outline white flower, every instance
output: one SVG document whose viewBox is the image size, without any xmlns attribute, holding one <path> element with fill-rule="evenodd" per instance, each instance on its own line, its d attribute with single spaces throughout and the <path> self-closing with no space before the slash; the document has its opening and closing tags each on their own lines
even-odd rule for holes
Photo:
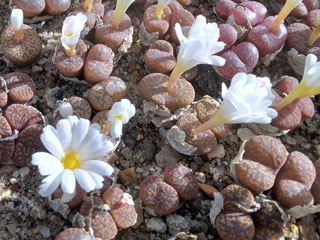
<svg viewBox="0 0 320 240">
<path fill-rule="evenodd" d="M 64 118 L 68 118 L 69 116 L 73 115 L 73 109 L 72 105 L 68 102 L 64 102 L 60 104 L 58 110 L 60 115 Z"/>
<path fill-rule="evenodd" d="M 311 54 L 307 55 L 305 63 L 304 74 L 301 82 L 302 84 L 302 82 L 306 84 L 306 86 L 313 88 L 320 88 L 320 62 L 317 62 L 317 58 L 315 55 Z"/>
<path fill-rule="evenodd" d="M 233 78 L 230 86 L 228 90 L 225 84 L 222 85 L 222 92 L 223 102 L 221 106 L 222 111 L 222 115 L 228 120 L 228 123 L 253 123 L 251 122 L 260 123 L 270 123 L 272 119 L 276 117 L 277 113 L 274 109 L 270 107 L 274 98 L 271 89 L 271 84 L 269 78 L 265 77 L 261 78 L 251 74 L 241 73 L 237 73 Z"/>
<path fill-rule="evenodd" d="M 65 19 L 63 23 L 61 40 L 63 47 L 67 50 L 74 49 L 77 44 L 80 37 L 81 32 L 83 29 L 87 21 L 87 19 L 86 15 L 80 12 L 75 16 L 70 16 Z"/>
<path fill-rule="evenodd" d="M 187 70 L 199 64 L 209 64 L 219 66 L 225 65 L 225 59 L 219 56 L 212 55 L 223 50 L 225 43 L 218 41 L 219 37 L 219 29 L 216 23 L 206 23 L 206 18 L 200 14 L 196 19 L 191 28 L 188 34 L 188 39 L 183 35 L 181 27 L 179 23 L 176 23 L 175 28 L 176 33 L 178 38 L 180 42 L 180 47 L 177 62 L 181 62 L 181 63 Z"/>
<path fill-rule="evenodd" d="M 20 9 L 13 9 L 11 13 L 11 18 L 12 28 L 15 30 L 20 30 L 22 26 L 23 22 L 23 11 Z"/>
<path fill-rule="evenodd" d="M 127 124 L 131 117 L 135 116 L 135 109 L 134 105 L 130 103 L 131 102 L 127 99 L 123 99 L 119 102 L 114 103 L 111 109 L 108 113 L 108 121 L 110 124 L 110 135 L 115 138 L 121 137 L 122 133 L 122 128 L 123 124 Z"/>
<path fill-rule="evenodd" d="M 277 116 L 277 111 L 270 107 L 274 98 L 271 89 L 271 84 L 268 77 L 261 78 L 251 74 L 241 73 L 237 73 L 232 80 L 228 90 L 224 83 L 222 86 L 222 93 L 223 101 L 219 109 L 210 120 L 195 129 L 194 133 L 199 133 L 211 128 L 213 128 L 226 123 L 228 124 L 243 123 L 270 123 L 272 119 Z"/>
<path fill-rule="evenodd" d="M 105 156 L 109 153 L 114 150 L 114 146 L 111 142 L 106 140 L 106 136 L 100 133 L 101 128 L 97 123 L 90 125 L 89 120 L 83 119 L 79 119 L 75 116 L 69 116 L 68 119 L 59 120 L 56 128 L 49 125 L 44 128 L 41 137 L 42 143 L 49 152 L 37 152 L 32 155 L 32 164 L 38 166 L 40 174 L 47 177 L 43 179 L 39 189 L 39 194 L 44 197 L 47 197 L 54 193 L 60 184 L 63 192 L 62 201 L 67 202 L 73 198 L 76 192 L 76 181 L 78 181 L 80 187 L 89 192 L 95 189 L 99 189 L 103 186 L 104 176 L 111 176 L 114 170 L 109 164 L 101 160 L 96 160 Z"/>
</svg>

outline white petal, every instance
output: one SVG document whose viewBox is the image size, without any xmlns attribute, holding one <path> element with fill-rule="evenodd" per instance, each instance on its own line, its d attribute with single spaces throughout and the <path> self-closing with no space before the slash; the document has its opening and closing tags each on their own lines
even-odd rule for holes
<svg viewBox="0 0 320 240">
<path fill-rule="evenodd" d="M 99 175 L 96 173 L 91 171 L 87 171 L 94 181 L 96 185 L 95 189 L 101 189 L 103 186 L 104 178 L 100 175 Z"/>
<path fill-rule="evenodd" d="M 54 156 L 48 153 L 44 152 L 37 152 L 32 155 L 32 162 L 31 160 L 32 165 L 34 165 L 38 166 L 40 174 L 44 176 L 46 175 L 57 174 L 61 173 L 64 169 L 61 163 L 61 161 Z"/>
<path fill-rule="evenodd" d="M 187 39 L 183 34 L 181 26 L 179 23 L 176 23 L 174 28 L 176 33 L 177 37 L 179 40 L 181 47 L 185 44 L 187 43 Z M 181 49 L 180 50 L 181 52 Z"/>
<path fill-rule="evenodd" d="M 60 174 L 54 174 L 50 175 L 44 179 L 43 179 L 42 183 L 39 188 L 39 194 L 43 197 L 47 197 L 53 194 L 56 190 L 60 184 L 61 183 L 61 179 L 62 173 L 58 173 Z"/>
<path fill-rule="evenodd" d="M 119 138 L 122 134 L 122 129 L 123 125 L 121 121 L 112 121 L 110 127 L 110 135 L 114 138 Z"/>
<path fill-rule="evenodd" d="M 96 184 L 95 183 L 91 176 L 85 171 L 81 169 L 75 169 L 74 172 L 76 179 L 82 188 L 87 192 L 89 192 L 95 189 Z"/>
<path fill-rule="evenodd" d="M 71 201 L 74 197 L 76 193 L 76 188 L 73 190 L 75 191 L 69 194 L 64 192 L 61 198 L 61 201 L 64 203 Z"/>
<path fill-rule="evenodd" d="M 73 171 L 69 169 L 65 169 L 62 175 L 61 184 L 62 191 L 65 193 L 72 194 L 75 190 L 76 186 L 75 177 Z"/>
<path fill-rule="evenodd" d="M 95 154 L 99 149 L 103 147 L 105 137 L 101 134 L 99 134 L 97 133 L 96 135 L 92 137 L 87 141 L 82 141 L 84 142 L 82 145 L 78 154 L 82 161 L 91 159 L 91 156 Z"/>
<path fill-rule="evenodd" d="M 82 141 L 85 137 L 88 132 L 90 124 L 90 121 L 86 119 L 80 118 L 78 122 L 75 125 L 72 130 L 72 136 L 71 149 L 76 152 L 79 152 L 79 146 L 81 146 L 81 143 Z"/>
<path fill-rule="evenodd" d="M 42 143 L 48 151 L 59 159 L 62 159 L 64 153 L 63 148 L 58 138 L 57 137 L 57 131 L 51 126 L 46 126 L 43 130 L 43 132 L 40 137 L 42 142 Z"/>
<path fill-rule="evenodd" d="M 62 119 L 60 120 L 59 120 L 56 127 L 57 127 L 57 130 L 61 144 L 64 150 L 64 151 L 68 149 L 72 139 L 72 131 L 70 123 L 67 119 Z"/>
<path fill-rule="evenodd" d="M 111 176 L 114 171 L 113 167 L 109 164 L 103 161 L 97 160 L 87 160 L 89 161 L 84 161 L 81 165 L 81 169 L 87 170 L 88 171 L 92 171 L 102 176 Z"/>
<path fill-rule="evenodd" d="M 23 11 L 20 9 L 13 9 L 11 13 L 11 18 L 12 28 L 15 30 L 20 30 L 23 23 Z"/>
</svg>

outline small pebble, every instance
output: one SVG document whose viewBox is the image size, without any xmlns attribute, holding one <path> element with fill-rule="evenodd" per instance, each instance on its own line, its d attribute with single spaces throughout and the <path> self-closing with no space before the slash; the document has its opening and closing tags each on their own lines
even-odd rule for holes
<svg viewBox="0 0 320 240">
<path fill-rule="evenodd" d="M 44 238 L 46 238 L 50 237 L 50 229 L 48 227 L 44 226 L 42 226 L 40 230 L 40 232 Z"/>
<path fill-rule="evenodd" d="M 136 172 L 135 172 L 134 168 L 130 168 L 125 170 L 124 171 L 119 173 L 120 180 L 123 185 L 126 186 L 127 186 L 137 181 L 138 177 Z"/>
<path fill-rule="evenodd" d="M 162 218 L 153 217 L 153 218 L 146 220 L 146 222 L 147 230 L 150 231 L 161 233 L 167 232 L 166 231 L 167 227 L 166 224 Z"/>
<path fill-rule="evenodd" d="M 165 167 L 166 166 L 170 163 L 175 162 L 179 162 L 180 158 L 181 160 L 181 155 L 173 149 L 168 146 L 163 146 L 160 152 L 156 154 L 155 158 L 156 158 L 157 165 L 161 167 Z"/>
<path fill-rule="evenodd" d="M 154 159 L 156 154 L 157 148 L 156 150 L 156 145 L 152 143 L 146 143 L 142 145 L 144 146 L 143 147 L 145 156 L 144 156 L 147 161 L 150 161 Z"/>
<path fill-rule="evenodd" d="M 225 150 L 223 145 L 222 144 L 218 144 L 214 150 L 207 155 L 209 159 L 219 158 L 223 158 L 225 155 Z"/>
<path fill-rule="evenodd" d="M 184 232 L 188 233 L 190 228 L 190 226 L 189 224 L 184 217 L 181 216 L 176 214 L 171 214 L 173 215 L 169 215 L 166 217 L 166 221 L 168 228 L 168 229 L 171 235 L 175 236 L 176 234 L 180 232 Z"/>
</svg>

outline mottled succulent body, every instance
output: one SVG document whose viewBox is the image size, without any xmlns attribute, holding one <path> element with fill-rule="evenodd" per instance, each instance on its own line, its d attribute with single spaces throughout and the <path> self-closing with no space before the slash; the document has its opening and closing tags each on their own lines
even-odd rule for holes
<svg viewBox="0 0 320 240">
<path fill-rule="evenodd" d="M 245 145 L 245 152 L 243 156 L 243 160 L 236 166 L 237 177 L 242 185 L 250 190 L 257 192 L 262 192 L 270 189 L 274 184 L 275 179 L 277 173 L 284 164 L 287 158 L 287 152 L 284 145 L 282 144 L 280 140 L 267 136 L 257 136 L 250 139 Z"/>
<path fill-rule="evenodd" d="M 27 74 L 19 72 L 12 72 L 14 73 L 9 73 L 4 75 L 3 77 L 6 83 L 6 84 L 9 91 L 7 94 L 6 92 L 2 82 L 0 82 L 0 108 L 2 108 L 8 104 L 9 99 L 14 103 L 25 103 L 31 100 L 34 95 L 35 89 L 35 85 Z"/>
<path fill-rule="evenodd" d="M 127 87 L 124 81 L 117 77 L 111 77 L 107 78 L 109 79 L 98 83 L 91 88 L 88 93 L 88 100 L 91 105 L 94 109 L 98 111 L 109 110 L 112 106 L 114 102 L 118 102 L 119 101 L 127 95 Z M 108 89 L 112 87 L 112 90 Z"/>
<path fill-rule="evenodd" d="M 231 79 L 236 73 L 240 72 L 244 72 L 248 73 L 251 72 L 258 62 L 259 58 L 259 52 L 255 45 L 249 42 L 243 42 L 231 49 L 224 52 L 221 56 L 222 57 L 227 60 L 223 66 L 219 66 L 218 69 L 219 73 L 225 77 Z"/>
<path fill-rule="evenodd" d="M 45 0 L 46 4 L 45 11 L 50 15 L 55 15 L 64 12 L 68 10 L 71 4 L 71 0 Z"/>
<path fill-rule="evenodd" d="M 289 26 L 288 27 L 288 33 L 287 44 L 289 48 L 295 48 L 300 54 L 307 55 L 311 53 L 315 54 L 318 58 L 320 55 L 319 45 L 320 43 L 320 39 L 317 39 L 310 47 L 308 44 L 308 40 L 310 37 L 312 33 L 312 31 L 309 26 L 306 25 L 302 23 L 294 23 Z"/>
<path fill-rule="evenodd" d="M 81 40 L 80 39 L 76 46 L 75 51 L 76 49 L 76 54 L 73 56 L 68 56 L 63 46 L 61 45 L 58 47 L 55 58 L 56 66 L 59 71 L 64 75 L 68 77 L 79 77 L 82 73 L 84 67 L 85 61 L 87 54 L 87 47 L 85 43 Z"/>
<path fill-rule="evenodd" d="M 95 39 L 96 43 L 101 43 L 106 45 L 111 48 L 114 53 L 117 53 L 119 48 L 123 41 L 125 37 L 127 37 L 129 32 L 129 28 L 133 25 L 132 24 L 130 17 L 126 14 L 125 13 L 123 17 L 118 28 L 119 29 L 115 29 L 111 28 L 114 15 L 114 10 L 111 10 L 104 15 L 103 20 L 103 25 L 97 27 L 95 35 Z"/>
<path fill-rule="evenodd" d="M 281 214 L 278 209 L 273 202 L 262 202 L 261 207 L 258 211 L 253 214 L 253 218 L 255 225 L 255 234 L 254 239 L 257 240 L 274 239 L 278 239 L 282 237 L 283 235 L 283 220 Z"/>
<path fill-rule="evenodd" d="M 185 141 L 190 144 L 198 148 L 197 149 L 194 153 L 195 154 L 206 154 L 213 151 L 217 144 L 217 141 L 215 136 L 210 129 L 197 134 L 193 134 L 192 131 L 194 129 L 201 125 L 201 122 L 197 119 L 195 115 L 190 113 L 186 114 L 182 115 L 178 120 L 176 124 L 178 128 L 179 128 L 184 132 L 186 133 L 186 137 Z"/>
<path fill-rule="evenodd" d="M 315 204 L 320 204 L 320 190 L 319 192 L 320 186 L 320 159 L 319 159 L 314 162 L 314 166 L 316 171 L 316 178 L 313 184 L 311 189 L 311 193 L 313 194 Z"/>
<path fill-rule="evenodd" d="M 210 119 L 218 109 L 218 104 L 214 99 L 209 96 L 205 96 L 193 106 L 196 111 L 197 115 L 197 117 L 201 123 L 204 123 Z M 230 125 L 224 124 L 211 129 L 210 129 L 214 134 L 217 139 L 223 139 L 227 137 L 229 133 L 230 129 Z"/>
<path fill-rule="evenodd" d="M 3 138 L 10 137 L 12 134 L 12 130 L 8 122 L 5 117 L 1 116 L 0 116 L 0 159 L 0 163 L 3 163 L 7 162 L 12 159 L 12 157 L 14 153 L 15 147 L 15 143 L 13 140 L 9 141 L 5 141 L 1 140 L 1 138 Z"/>
<path fill-rule="evenodd" d="M 31 162 L 31 157 L 33 153 L 40 151 L 44 149 L 40 139 L 40 135 L 42 132 L 42 125 L 38 124 L 33 124 L 25 128 L 20 132 L 19 137 L 16 142 L 15 151 L 14 155 L 13 156 L 13 161 L 17 166 L 22 167 L 29 166 Z"/>
<path fill-rule="evenodd" d="M 195 177 L 190 169 L 181 164 L 177 163 L 171 163 L 165 168 L 164 173 L 165 177 L 165 181 L 170 185 L 178 192 L 179 196 L 182 200 L 189 200 L 193 198 L 197 195 L 199 188 L 198 183 Z"/>
<path fill-rule="evenodd" d="M 159 105 L 164 105 L 172 111 L 182 107 L 186 107 L 188 105 L 193 101 L 195 97 L 195 93 L 193 88 L 190 83 L 183 79 L 178 79 L 175 84 L 173 88 L 172 93 L 169 94 L 167 91 L 167 87 L 169 79 L 169 77 L 163 74 L 159 73 L 154 73 L 146 76 L 139 82 L 138 90 L 140 95 L 147 100 L 155 103 Z"/>
<path fill-rule="evenodd" d="M 166 6 L 163 10 L 163 12 L 160 20 L 155 19 L 155 12 L 157 5 L 152 5 L 145 10 L 143 17 L 143 21 L 147 32 L 151 33 L 158 32 L 159 34 L 159 38 L 162 39 L 164 38 L 169 29 L 171 17 L 171 12 L 170 8 Z"/>
<path fill-rule="evenodd" d="M 288 34 L 287 30 L 284 24 L 281 24 L 273 31 L 268 30 L 275 20 L 275 17 L 271 16 L 266 18 L 265 19 L 262 23 L 261 23 L 256 26 L 249 32 L 248 37 L 248 41 L 252 43 L 258 48 L 260 57 L 262 57 L 268 54 L 272 54 L 273 53 L 281 47 L 285 42 L 287 38 Z"/>
<path fill-rule="evenodd" d="M 103 195 L 103 199 L 104 203 L 109 205 L 111 209 L 109 211 L 117 227 L 124 229 L 129 227 L 133 225 L 136 221 L 137 215 L 135 211 L 135 209 L 133 205 L 129 205 L 123 198 L 124 197 L 124 193 L 120 188 L 116 187 L 112 187 L 105 191 Z"/>
<path fill-rule="evenodd" d="M 275 184 L 273 188 L 272 193 L 273 197 L 282 204 L 285 208 L 289 208 L 293 207 L 297 205 L 309 205 L 309 206 L 313 204 L 313 197 L 310 191 L 310 189 L 316 177 L 316 172 L 313 164 L 309 158 L 303 154 L 296 151 L 289 154 L 286 163 L 278 174 Z"/>
<path fill-rule="evenodd" d="M 178 23 L 181 25 L 182 31 L 185 37 L 186 36 L 187 37 L 192 24 L 194 23 L 195 19 L 191 12 L 183 8 L 182 8 L 172 13 L 172 14 L 169 31 L 169 33 L 171 37 L 173 42 L 177 45 L 179 45 L 180 44 L 175 31 L 174 28 L 175 24 Z"/>
<path fill-rule="evenodd" d="M 94 84 L 108 79 L 113 69 L 113 57 L 109 49 L 109 48 L 102 44 L 96 44 L 95 46 L 91 48 L 87 56 L 85 65 L 84 70 L 84 76 L 86 80 L 90 83 Z"/>
<path fill-rule="evenodd" d="M 176 60 L 174 56 L 173 49 L 170 43 L 166 41 L 162 40 L 159 40 L 153 43 L 152 43 L 150 47 L 147 51 L 144 56 L 146 65 L 149 71 L 153 73 L 164 73 L 164 74 L 168 73 L 174 68 L 176 64 Z"/>
<path fill-rule="evenodd" d="M 25 17 L 30 18 L 31 18 L 40 14 L 45 8 L 46 4 L 45 0 L 13 0 L 14 4 L 20 9 L 22 9 Z"/>
<path fill-rule="evenodd" d="M 90 240 L 91 238 L 90 234 L 83 230 L 79 228 L 70 228 L 60 233 L 59 234 L 56 238 L 56 240 L 80 240 L 78 239 L 85 240 Z"/>
<path fill-rule="evenodd" d="M 75 196 L 69 201 L 66 203 L 69 207 L 71 209 L 79 208 L 81 205 L 86 195 L 86 194 L 85 190 L 82 189 L 78 183 L 77 183 Z M 53 195 L 55 199 L 58 198 L 60 198 L 61 199 L 63 195 L 63 192 L 61 188 L 58 188 L 54 193 L 54 195 Z"/>
<path fill-rule="evenodd" d="M 219 215 L 216 219 L 216 222 L 215 222 L 218 233 L 223 240 L 249 240 L 253 239 L 255 232 L 254 224 L 252 219 L 250 215 L 248 214 L 236 212 L 234 213 L 223 213 Z"/>
<path fill-rule="evenodd" d="M 22 24 L 22 31 L 24 35 L 22 43 L 17 43 L 15 39 L 15 34 L 13 28 L 10 26 L 6 28 L 3 32 L 1 36 L 1 40 L 3 52 L 5 57 L 9 59 L 16 67 L 22 67 L 20 68 L 26 67 L 32 64 L 37 60 L 38 60 L 42 52 L 42 47 L 40 39 L 35 31 L 29 26 Z"/>
<path fill-rule="evenodd" d="M 11 104 L 11 105 L 7 107 L 4 113 L 4 117 L 6 118 L 12 129 L 15 129 L 19 131 L 35 123 L 42 121 L 42 116 L 40 112 L 36 109 L 30 106 L 26 106 L 21 104 Z"/>
<path fill-rule="evenodd" d="M 174 212 L 177 208 L 179 204 L 179 197 L 177 191 L 172 187 L 166 183 L 156 176 L 149 176 L 142 181 L 139 192 L 140 193 L 140 197 L 145 205 L 150 208 L 153 209 L 156 214 L 161 215 L 168 215 Z"/>
<path fill-rule="evenodd" d="M 252 193 L 247 189 L 238 185 L 234 184 L 231 184 L 225 188 L 220 192 L 223 197 L 224 201 L 224 210 L 229 211 L 238 212 L 242 212 L 242 209 L 240 209 L 239 205 L 248 210 L 254 205 L 254 197 Z"/>
</svg>

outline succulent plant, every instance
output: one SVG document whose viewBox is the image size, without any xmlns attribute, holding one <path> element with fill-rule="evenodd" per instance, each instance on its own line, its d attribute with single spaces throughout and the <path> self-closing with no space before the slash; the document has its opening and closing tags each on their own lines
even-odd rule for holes
<svg viewBox="0 0 320 240">
<path fill-rule="evenodd" d="M 309 158 L 300 152 L 295 151 L 288 154 L 287 160 L 285 164 L 277 175 L 274 186 L 272 190 L 272 195 L 275 199 L 281 203 L 284 208 L 290 208 L 299 205 L 306 205 L 311 206 L 314 201 L 310 189 L 316 177 L 316 171 L 313 164 Z"/>
<path fill-rule="evenodd" d="M 86 59 L 84 70 L 84 76 L 86 80 L 90 83 L 95 84 L 104 80 L 108 79 L 113 69 L 113 57 L 110 49 L 104 45 L 100 44 L 96 44 L 96 45 L 92 47 L 89 51 L 87 56 Z"/>
<path fill-rule="evenodd" d="M 146 65 L 148 69 L 151 73 L 161 73 L 165 74 L 170 72 L 174 67 L 176 63 L 176 60 L 174 56 L 173 49 L 172 45 L 168 42 L 163 40 L 158 40 L 151 44 L 150 48 L 147 51 L 144 56 Z"/>
<path fill-rule="evenodd" d="M 140 197 L 143 203 L 149 208 L 153 210 L 155 214 L 160 215 L 168 215 L 172 213 L 177 210 L 179 203 L 179 197 L 177 191 L 172 187 L 168 184 L 163 181 L 157 176 L 149 176 L 144 179 L 140 185 L 140 189 L 139 191 Z"/>
<path fill-rule="evenodd" d="M 239 164 L 235 166 L 237 177 L 240 183 L 245 187 L 252 191 L 257 192 L 262 192 L 270 189 L 273 187 L 277 174 L 285 163 L 287 159 L 287 152 L 285 147 L 280 140 L 267 136 L 257 136 L 252 138 L 247 142 L 245 144 L 244 148 L 245 152 L 243 156 L 243 160 Z"/>
<path fill-rule="evenodd" d="M 11 14 L 11 19 L 12 25 L 5 28 L 1 35 L 1 43 L 3 52 L 5 57 L 9 59 L 12 63 L 14 65 L 21 68 L 26 67 L 32 64 L 37 60 L 38 60 L 42 52 L 42 45 L 40 39 L 38 35 L 30 26 L 23 24 L 23 13 L 21 9 L 14 9 Z"/>
</svg>

